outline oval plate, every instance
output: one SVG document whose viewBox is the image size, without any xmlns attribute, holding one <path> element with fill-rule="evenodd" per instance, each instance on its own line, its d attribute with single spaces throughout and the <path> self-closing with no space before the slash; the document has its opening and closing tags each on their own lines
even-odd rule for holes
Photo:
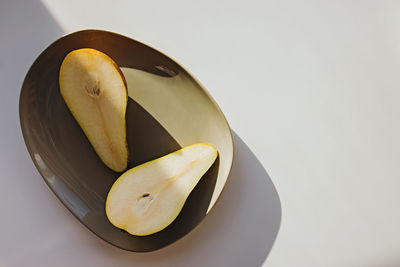
<svg viewBox="0 0 400 267">
<path fill-rule="evenodd" d="M 221 193 L 229 175 L 233 158 L 233 143 L 230 128 L 223 114 L 213 99 L 192 75 L 181 66 L 165 55 L 154 49 L 137 41 L 115 33 L 97 30 L 84 30 L 67 35 L 54 42 L 37 58 L 26 75 L 20 94 L 20 122 L 26 145 L 34 163 L 47 184 L 59 199 L 81 223 L 102 239 L 120 248 L 132 251 L 143 252 L 156 250 L 174 242 L 192 230 L 208 214 Z M 126 116 L 128 145 L 130 152 L 130 161 L 129 168 L 164 155 L 191 144 L 203 142 L 214 144 L 219 152 L 219 158 L 203 177 L 190 195 L 177 219 L 169 226 L 160 232 L 147 236 L 140 237 L 131 235 L 111 225 L 105 215 L 105 201 L 107 194 L 113 183 L 121 175 L 107 168 L 99 159 L 77 123 L 66 106 L 59 92 L 58 77 L 61 62 L 68 52 L 81 48 L 94 48 L 107 54 L 121 67 L 127 81 L 129 96 Z"/>
</svg>

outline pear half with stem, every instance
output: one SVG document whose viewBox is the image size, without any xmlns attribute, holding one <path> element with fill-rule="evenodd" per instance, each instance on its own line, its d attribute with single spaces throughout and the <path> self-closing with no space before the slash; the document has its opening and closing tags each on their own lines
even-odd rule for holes
<svg viewBox="0 0 400 267">
<path fill-rule="evenodd" d="M 213 164 L 217 157 L 218 153 L 214 146 L 207 144 L 195 144 L 154 160 L 135 167 L 122 174 L 114 184 L 108 194 L 106 204 L 106 213 L 108 218 L 113 225 L 124 230 L 133 235 L 141 236 L 148 235 L 161 231 L 173 222 L 180 212 L 189 195 L 201 178 Z"/>
<path fill-rule="evenodd" d="M 105 54 L 94 49 L 86 48 L 71 51 L 64 59 L 60 68 L 59 79 L 60 91 L 63 98 L 69 109 L 89 140 L 100 159 L 111 169 L 117 172 L 121 172 L 126 169 L 128 161 L 128 150 L 126 136 L 126 122 L 125 117 L 128 97 L 125 79 L 117 64 L 109 57 Z"/>
</svg>

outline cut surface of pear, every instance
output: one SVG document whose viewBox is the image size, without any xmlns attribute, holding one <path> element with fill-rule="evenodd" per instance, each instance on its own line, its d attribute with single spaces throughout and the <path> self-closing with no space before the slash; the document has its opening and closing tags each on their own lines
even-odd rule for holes
<svg viewBox="0 0 400 267">
<path fill-rule="evenodd" d="M 100 159 L 111 169 L 117 172 L 120 172 L 126 169 L 128 161 L 128 150 L 126 136 L 126 122 L 125 117 L 128 97 L 125 79 L 117 64 L 109 57 L 105 54 L 97 50 L 88 48 L 71 51 L 64 59 L 61 65 L 59 77 L 60 92 L 69 109 L 89 140 Z"/>
<path fill-rule="evenodd" d="M 135 167 L 127 171 L 119 177 L 112 187 L 108 194 L 106 204 L 106 213 L 108 218 L 113 225 L 124 230 L 133 235 L 141 236 L 148 235 L 161 231 L 174 221 L 183 207 L 185 202 L 189 195 L 201 178 L 213 164 L 217 157 L 218 153 L 214 146 L 207 144 L 196 144 L 184 148 L 157 159 L 148 162 Z"/>
</svg>

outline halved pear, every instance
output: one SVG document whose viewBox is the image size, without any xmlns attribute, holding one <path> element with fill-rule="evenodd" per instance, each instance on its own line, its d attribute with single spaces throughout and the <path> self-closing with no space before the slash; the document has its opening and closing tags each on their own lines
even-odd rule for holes
<svg viewBox="0 0 400 267">
<path fill-rule="evenodd" d="M 60 92 L 69 109 L 89 140 L 100 159 L 111 169 L 117 172 L 120 172 L 126 169 L 128 161 L 128 150 L 126 136 L 126 122 L 125 117 L 128 97 L 125 79 L 117 64 L 109 57 L 105 54 L 94 49 L 85 48 L 72 51 L 64 58 L 60 69 L 59 78 Z"/>
<path fill-rule="evenodd" d="M 122 174 L 114 184 L 108 194 L 106 204 L 106 213 L 108 218 L 113 225 L 124 230 L 133 235 L 142 236 L 152 234 L 162 230 L 172 223 L 178 215 L 183 207 L 186 200 L 193 189 L 202 177 L 212 165 L 216 158 L 218 153 L 214 146 L 207 144 L 195 144 L 154 160 L 135 167 Z"/>
</svg>

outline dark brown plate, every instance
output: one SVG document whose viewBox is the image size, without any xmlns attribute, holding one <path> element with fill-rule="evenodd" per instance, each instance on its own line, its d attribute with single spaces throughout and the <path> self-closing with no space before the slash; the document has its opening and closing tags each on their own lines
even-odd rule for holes
<svg viewBox="0 0 400 267">
<path fill-rule="evenodd" d="M 116 246 L 131 251 L 144 252 L 156 250 L 174 242 L 192 230 L 208 214 L 221 193 L 230 172 L 233 156 L 233 144 L 230 128 L 223 114 L 213 99 L 192 75 L 170 58 L 154 49 L 132 39 L 110 32 L 95 30 L 86 30 L 70 34 L 59 39 L 52 44 L 36 59 L 26 76 L 21 90 L 20 101 L 20 122 L 26 145 L 35 165 L 49 187 L 78 220 L 99 237 Z M 86 47 L 97 49 L 109 55 L 120 66 L 126 77 L 129 93 L 127 112 L 127 121 L 128 143 L 131 157 L 129 167 L 151 160 L 193 143 L 205 142 L 213 144 L 219 150 L 219 158 L 204 176 L 190 195 L 177 219 L 163 231 L 144 237 L 133 236 L 111 225 L 105 214 L 105 200 L 110 187 L 120 174 L 110 170 L 101 162 L 66 106 L 59 92 L 58 75 L 61 62 L 67 53 L 73 50 Z"/>
</svg>

